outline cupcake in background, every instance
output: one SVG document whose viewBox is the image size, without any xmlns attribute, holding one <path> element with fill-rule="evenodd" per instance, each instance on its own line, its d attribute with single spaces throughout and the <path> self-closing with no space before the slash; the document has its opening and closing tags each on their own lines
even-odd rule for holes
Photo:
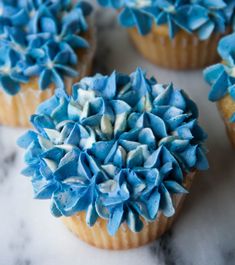
<svg viewBox="0 0 235 265">
<path fill-rule="evenodd" d="M 181 90 L 174 88 L 173 84 L 167 85 L 158 84 L 154 78 L 147 79 L 144 72 L 138 68 L 133 74 L 127 75 L 114 72 L 109 76 L 105 76 L 98 74 L 93 77 L 84 78 L 78 83 L 73 85 L 72 96 L 67 96 L 62 90 L 57 90 L 54 96 L 40 105 L 36 114 L 31 117 L 31 121 L 35 129 L 27 132 L 18 140 L 19 146 L 26 149 L 25 160 L 27 166 L 23 171 L 24 175 L 31 177 L 35 198 L 40 199 L 47 199 L 51 201 L 51 211 L 54 216 L 61 217 L 68 228 L 84 241 L 97 247 L 111 249 L 125 249 L 137 247 L 156 239 L 166 232 L 171 226 L 179 212 L 184 199 L 190 188 L 195 173 L 199 170 L 204 170 L 208 168 L 204 144 L 206 135 L 198 123 L 198 111 L 194 102 Z"/>
<path fill-rule="evenodd" d="M 231 0 L 210 1 L 206 0 L 127 0 L 123 1 L 97 0 L 103 7 L 111 7 L 120 10 L 119 19 L 120 24 L 129 29 L 128 31 L 133 42 L 138 51 L 147 59 L 153 63 L 160 66 L 176 70 L 185 69 L 193 69 L 202 68 L 218 61 L 218 55 L 216 51 L 217 44 L 222 35 L 231 31 L 232 27 L 232 15 L 234 11 L 235 1 Z"/>
<path fill-rule="evenodd" d="M 70 0 L 66 1 L 38 0 L 34 1 L 30 0 L 24 0 L 22 1 L 1 1 L 0 6 L 2 11 L 0 17 L 0 83 L 1 87 L 0 96 L 0 124 L 14 126 L 29 126 L 29 118 L 35 112 L 37 105 L 53 95 L 55 88 L 59 88 L 63 89 L 69 93 L 72 83 L 79 80 L 90 73 L 92 64 L 92 59 L 95 47 L 95 38 L 93 26 L 90 19 L 86 17 L 91 13 L 91 7 L 88 3 L 80 1 L 74 4 Z"/>
<path fill-rule="evenodd" d="M 209 95 L 209 100 L 213 102 L 217 102 L 217 106 L 223 120 L 226 126 L 227 132 L 232 144 L 235 148 L 235 33 L 234 33 L 223 38 L 219 43 L 218 48 L 218 52 L 221 57 L 221 63 L 216 64 L 209 67 L 204 70 L 204 77 L 207 82 L 211 85 L 211 89 Z"/>
</svg>

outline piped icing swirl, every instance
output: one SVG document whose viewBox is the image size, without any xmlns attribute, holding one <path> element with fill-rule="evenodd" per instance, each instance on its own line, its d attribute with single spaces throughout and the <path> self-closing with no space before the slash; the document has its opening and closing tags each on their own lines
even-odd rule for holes
<svg viewBox="0 0 235 265">
<path fill-rule="evenodd" d="M 212 33 L 217 32 L 224 33 L 227 26 L 232 24 L 232 16 L 234 12 L 235 4 L 234 0 L 217 0 L 213 1 L 209 0 L 120 0 L 116 1 L 108 0 L 98 0 L 101 6 L 110 7 L 117 9 L 121 9 L 121 12 L 119 16 L 119 21 L 122 26 L 127 27 L 136 27 L 141 35 L 148 34 L 151 30 L 153 22 L 158 26 L 163 25 L 167 25 L 169 30 L 169 35 L 172 39 L 179 30 L 183 30 L 189 33 L 196 33 L 201 40 L 208 39 Z"/>
<path fill-rule="evenodd" d="M 36 114 L 32 116 L 31 121 L 36 130 L 30 130 L 17 141 L 20 146 L 26 149 L 25 160 L 27 166 L 23 171 L 24 175 L 31 176 L 35 197 L 39 199 L 51 199 L 51 209 L 53 216 L 70 216 L 82 211 L 86 211 L 86 220 L 88 225 L 94 225 L 98 217 L 109 220 L 107 225 L 110 235 L 114 235 L 122 223 L 126 222 L 131 230 L 137 232 L 141 230 L 143 226 L 142 218 L 151 221 L 155 220 L 160 210 L 167 217 L 174 215 L 174 207 L 171 195 L 175 193 L 186 193 L 183 183 L 186 175 L 196 170 L 203 170 L 208 168 L 204 144 L 206 137 L 205 133 L 198 124 L 198 112 L 195 103 L 181 90 L 175 89 L 172 84 L 168 85 L 161 85 L 153 78 L 147 79 L 144 72 L 139 68 L 129 76 L 114 71 L 110 76 L 97 75 L 83 79 L 73 86 L 73 92 L 71 96 L 67 96 L 62 90 L 57 90 L 56 95 L 40 105 Z"/>
<path fill-rule="evenodd" d="M 89 47 L 87 40 L 80 35 L 88 30 L 88 25 L 85 17 L 91 13 L 91 7 L 87 2 L 80 1 L 73 5 L 71 0 L 54 1 L 50 0 L 15 0 L 9 1 L 5 0 L 0 2 L 0 83 L 3 91 L 11 95 L 17 94 L 20 90 L 20 83 L 28 83 L 31 77 L 38 77 L 38 84 L 40 89 L 47 89 L 50 84 L 54 84 L 56 87 L 65 88 L 64 81 L 64 76 L 77 77 L 79 74 L 75 67 L 79 60 L 78 56 L 77 49 L 84 49 Z"/>
<path fill-rule="evenodd" d="M 217 49 L 219 54 L 221 57 L 221 63 L 216 64 L 209 67 L 204 70 L 204 77 L 207 82 L 211 85 L 211 89 L 208 96 L 209 100 L 213 102 L 218 101 L 228 94 L 229 94 L 231 98 L 235 101 L 235 33 L 232 34 L 225 37 L 220 41 Z M 230 119 L 231 122 L 235 122 L 235 114 L 233 114 Z"/>
</svg>

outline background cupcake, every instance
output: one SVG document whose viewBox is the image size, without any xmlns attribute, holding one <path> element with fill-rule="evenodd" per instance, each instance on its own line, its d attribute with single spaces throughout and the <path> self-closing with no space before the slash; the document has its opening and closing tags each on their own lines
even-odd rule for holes
<svg viewBox="0 0 235 265">
<path fill-rule="evenodd" d="M 204 70 L 204 75 L 205 79 L 211 86 L 211 90 L 209 94 L 209 99 L 213 102 L 217 102 L 217 105 L 222 118 L 226 126 L 229 137 L 231 141 L 235 148 L 235 33 L 225 37 L 219 42 L 218 49 L 218 53 L 220 54 L 222 62 L 218 64 L 211 66 Z"/>
<path fill-rule="evenodd" d="M 87 3 L 80 1 L 73 5 L 71 1 L 52 1 L 38 0 L 36 1 L 26 0 L 24 1 L 1 1 L 0 32 L 0 82 L 1 86 L 0 97 L 0 123 L 5 125 L 22 126 L 27 126 L 29 117 L 35 112 L 36 107 L 40 102 L 53 95 L 55 88 L 59 87 L 67 91 L 71 87 L 71 83 L 90 73 L 93 54 L 95 46 L 94 31 L 91 21 L 86 18 L 91 12 L 91 6 Z"/>
<path fill-rule="evenodd" d="M 122 26 L 127 27 L 134 44 L 143 56 L 155 64 L 168 68 L 177 69 L 190 69 L 201 68 L 207 65 L 214 63 L 219 59 L 216 50 L 217 44 L 222 35 L 231 31 L 232 17 L 234 10 L 235 2 L 232 0 L 211 1 L 205 0 L 159 0 L 134 0 L 120 1 L 98 0 L 101 5 L 107 7 L 111 7 L 120 10 L 119 21 Z"/>
<path fill-rule="evenodd" d="M 182 91 L 174 88 L 172 84 L 168 85 L 158 84 L 154 78 L 147 79 L 140 68 L 129 76 L 114 72 L 109 76 L 96 75 L 90 78 L 85 78 L 73 86 L 72 96 L 68 96 L 59 90 L 53 97 L 40 105 L 36 114 L 32 116 L 31 121 L 35 128 L 21 137 L 18 142 L 21 147 L 26 149 L 25 160 L 27 165 L 22 174 L 31 177 L 36 199 L 51 199 L 51 213 L 57 217 L 64 216 L 63 221 L 69 228 L 83 240 L 97 247 L 115 249 L 125 249 L 140 246 L 162 235 L 172 224 L 180 210 L 185 195 L 190 188 L 194 173 L 198 170 L 207 169 L 208 165 L 203 144 L 206 138 L 204 132 L 197 123 L 198 113 L 195 103 Z"/>
</svg>

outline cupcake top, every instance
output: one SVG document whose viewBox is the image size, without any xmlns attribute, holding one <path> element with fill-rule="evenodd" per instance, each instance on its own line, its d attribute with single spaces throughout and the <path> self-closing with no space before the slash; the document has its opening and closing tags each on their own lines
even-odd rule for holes
<svg viewBox="0 0 235 265">
<path fill-rule="evenodd" d="M 204 77 L 207 82 L 211 85 L 211 89 L 209 95 L 209 100 L 213 102 L 217 101 L 221 99 L 228 94 L 235 102 L 235 33 L 227 36 L 222 39 L 219 43 L 218 48 L 218 52 L 221 57 L 221 63 L 216 64 L 209 67 L 204 70 Z M 235 122 L 235 115 L 234 113 L 230 119 L 231 122 Z"/>
<path fill-rule="evenodd" d="M 198 111 L 194 102 L 181 90 L 176 89 L 172 84 L 166 85 L 158 84 L 154 78 L 147 79 L 144 73 L 140 68 L 129 76 L 114 72 L 109 76 L 97 75 L 93 77 L 84 78 L 78 83 L 74 85 L 72 95 L 68 96 L 61 90 L 57 90 L 55 96 L 40 105 L 36 114 L 31 117 L 31 121 L 35 129 L 29 131 L 17 141 L 20 146 L 26 149 L 25 160 L 27 167 L 23 170 L 23 174 L 31 177 L 36 199 L 51 199 L 51 209 L 53 216 L 70 216 L 82 211 L 86 211 L 86 221 L 89 226 L 94 225 L 98 217 L 108 219 L 107 226 L 110 235 L 114 235 L 122 223 L 126 222 L 131 230 L 137 232 L 141 230 L 143 226 L 142 218 L 148 221 L 155 220 L 160 210 L 167 218 L 175 214 L 171 194 L 187 192 L 183 186 L 186 175 L 195 171 L 207 169 L 208 165 L 203 144 L 206 138 L 206 134 L 198 124 Z"/>
<path fill-rule="evenodd" d="M 183 30 L 189 33 L 196 33 L 201 40 L 208 39 L 212 33 L 217 32 L 224 33 L 227 26 L 232 24 L 232 16 L 234 12 L 235 4 L 235 0 L 119 0 L 115 1 L 109 0 L 97 0 L 103 7 L 110 7 L 121 10 L 119 17 L 120 24 L 125 27 L 137 27 L 138 31 L 141 35 L 148 34 L 151 30 L 153 22 L 158 26 L 163 25 L 167 25 L 169 30 L 169 35 L 172 39 L 179 30 Z"/>
<path fill-rule="evenodd" d="M 85 17 L 91 13 L 91 6 L 87 3 L 80 1 L 76 4 L 72 4 L 71 0 L 8 0 L 4 0 L 0 2 L 0 83 L 3 91 L 11 95 L 17 94 L 20 89 L 20 83 L 27 83 L 31 77 L 38 77 L 38 87 L 43 90 L 53 83 L 57 87 L 64 87 L 64 76 L 77 77 L 79 74 L 76 69 L 76 65 L 79 60 L 77 52 L 76 54 L 77 49 L 90 47 L 88 43 L 81 35 L 88 30 L 88 26 Z"/>
</svg>

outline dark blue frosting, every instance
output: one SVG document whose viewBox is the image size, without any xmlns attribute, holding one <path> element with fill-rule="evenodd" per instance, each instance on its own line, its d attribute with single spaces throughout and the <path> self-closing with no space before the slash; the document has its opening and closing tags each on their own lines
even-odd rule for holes
<svg viewBox="0 0 235 265">
<path fill-rule="evenodd" d="M 217 50 L 221 57 L 221 63 L 216 64 L 209 67 L 204 70 L 204 77 L 207 82 L 211 85 L 211 89 L 209 95 L 209 100 L 213 102 L 217 101 L 221 99 L 226 95 L 229 94 L 234 101 L 235 99 L 235 33 L 227 36 L 222 39 L 219 43 Z M 235 122 L 235 114 L 233 114 L 230 120 L 231 122 Z"/>
<path fill-rule="evenodd" d="M 57 90 L 56 95 L 40 105 L 36 114 L 32 116 L 31 121 L 37 131 L 29 131 L 19 139 L 18 143 L 21 147 L 26 149 L 25 160 L 27 165 L 22 174 L 31 176 L 36 199 L 51 199 L 52 204 L 51 209 L 55 216 L 70 216 L 82 211 L 86 211 L 86 220 L 88 225 L 92 226 L 96 221 L 100 217 L 108 220 L 108 230 L 110 234 L 114 235 L 122 223 L 126 222 L 132 231 L 140 231 L 143 226 L 141 217 L 149 221 L 154 221 L 160 210 L 167 217 L 174 215 L 174 208 L 171 195 L 175 193 L 186 193 L 183 183 L 186 175 L 195 170 L 202 170 L 207 169 L 208 165 L 203 144 L 207 136 L 197 123 L 198 113 L 195 103 L 182 91 L 174 88 L 172 84 L 168 85 L 158 84 L 154 78 L 148 79 L 140 68 L 129 76 L 114 72 L 109 76 L 97 75 L 93 77 L 85 78 L 73 86 L 73 94 L 69 97 L 62 90 Z"/>
<path fill-rule="evenodd" d="M 122 9 L 122 10 L 119 16 L 119 21 L 122 26 L 127 27 L 132 27 L 136 26 L 140 34 L 144 35 L 150 32 L 153 24 L 160 25 L 167 25 L 169 29 L 169 34 L 172 39 L 179 29 L 186 31 L 190 33 L 195 32 L 199 37 L 202 40 L 208 39 L 213 32 L 219 32 L 224 33 L 227 26 L 231 24 L 231 19 L 234 12 L 235 3 L 234 0 L 158 0 L 98 0 L 99 4 L 105 7 L 111 7 L 117 9 Z"/>
<path fill-rule="evenodd" d="M 64 76 L 74 77 L 79 75 L 76 69 L 76 65 L 79 59 L 76 52 L 78 48 L 88 48 L 90 44 L 80 35 L 88 30 L 88 26 L 85 17 L 91 13 L 91 7 L 88 3 L 80 1 L 73 5 L 71 0 L 18 0 L 13 0 L 9 1 L 5 0 L 0 2 L 0 52 L 1 56 L 0 61 L 0 81 L 2 89 L 10 95 L 15 95 L 20 89 L 20 83 L 29 81 L 30 77 L 37 76 L 40 89 L 44 90 L 52 83 L 57 87 L 64 88 Z"/>
</svg>

